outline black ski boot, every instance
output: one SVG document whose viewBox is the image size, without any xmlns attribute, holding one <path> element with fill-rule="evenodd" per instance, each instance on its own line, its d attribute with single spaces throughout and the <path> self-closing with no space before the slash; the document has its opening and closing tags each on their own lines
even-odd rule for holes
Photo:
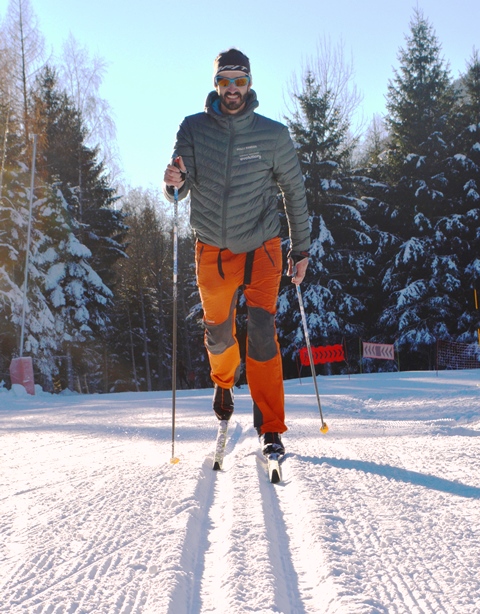
<svg viewBox="0 0 480 614">
<path fill-rule="evenodd" d="M 265 433 L 263 436 L 263 454 L 267 456 L 273 453 L 276 453 L 281 455 L 285 454 L 285 449 L 283 444 L 279 433 Z"/>
<path fill-rule="evenodd" d="M 213 399 L 213 409 L 218 420 L 229 420 L 233 414 L 234 406 L 234 398 L 233 389 L 224 389 L 215 384 L 215 389 Z"/>
</svg>

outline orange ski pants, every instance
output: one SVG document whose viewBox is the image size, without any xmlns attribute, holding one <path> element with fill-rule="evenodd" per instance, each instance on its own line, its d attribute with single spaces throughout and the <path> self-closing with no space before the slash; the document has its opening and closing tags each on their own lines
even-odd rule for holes
<svg viewBox="0 0 480 614">
<path fill-rule="evenodd" d="M 236 254 L 227 249 L 221 249 L 196 241 L 196 275 L 204 313 L 205 343 L 210 363 L 212 380 L 222 388 L 232 388 L 240 374 L 240 356 L 239 345 L 235 335 L 235 320 L 238 289 L 243 286 L 248 311 L 246 366 L 247 379 L 253 403 L 254 425 L 258 433 L 273 432 L 284 433 L 287 429 L 285 423 L 282 361 L 275 326 L 275 316 L 279 287 L 282 271 L 282 256 L 280 238 L 276 237 L 266 242 L 253 252 Z"/>
</svg>

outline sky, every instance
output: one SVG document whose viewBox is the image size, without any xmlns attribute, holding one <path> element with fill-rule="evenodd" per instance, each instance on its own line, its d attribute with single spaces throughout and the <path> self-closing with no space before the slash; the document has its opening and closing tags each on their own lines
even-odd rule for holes
<svg viewBox="0 0 480 614">
<path fill-rule="evenodd" d="M 358 113 L 368 123 L 375 113 L 385 113 L 385 97 L 389 80 L 398 66 L 398 50 L 404 46 L 411 19 L 417 6 L 430 21 L 442 46 L 442 56 L 449 62 L 452 76 L 457 77 L 463 71 L 474 47 L 479 48 L 480 1 L 476 0 L 459 0 L 452 2 L 433 0 L 365 0 L 361 3 L 350 0 L 294 0 L 245 0 L 234 8 L 232 3 L 221 3 L 210 0 L 183 0 L 179 3 L 160 0 L 140 0 L 124 3 L 113 0 L 83 0 L 79 3 L 60 0 L 30 0 L 48 51 L 53 54 L 60 52 L 63 43 L 71 33 L 81 46 L 104 59 L 109 65 L 99 94 L 110 104 L 115 122 L 124 183 L 132 187 L 155 188 L 161 186 L 164 169 L 170 158 L 177 128 L 185 116 L 202 111 L 207 94 L 212 88 L 213 60 L 220 51 L 235 46 L 248 55 L 251 61 L 253 84 L 260 103 L 257 112 L 283 122 L 292 75 L 300 75 L 308 59 L 316 56 L 319 43 L 326 40 L 332 48 L 342 44 L 346 60 L 352 61 L 354 72 L 353 82 L 364 98 Z M 4 17 L 9 0 L 0 0 L 0 18 Z"/>
</svg>

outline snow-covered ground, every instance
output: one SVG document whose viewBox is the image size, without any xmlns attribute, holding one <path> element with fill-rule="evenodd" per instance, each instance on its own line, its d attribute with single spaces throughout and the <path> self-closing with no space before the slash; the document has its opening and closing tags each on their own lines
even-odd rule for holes
<svg viewBox="0 0 480 614">
<path fill-rule="evenodd" d="M 20 390 L 0 393 L 0 613 L 140 613 L 144 614 L 335 613 L 429 613 L 474 614 L 480 612 L 480 370 L 459 372 L 382 374 L 318 378 L 325 418 L 331 430 L 325 436 L 319 432 L 320 422 L 311 379 L 286 383 L 289 431 L 284 438 L 287 448 L 281 485 L 270 485 L 251 420 L 251 402 L 246 388 L 236 391 L 236 411 L 230 427 L 224 471 L 220 473 L 211 470 L 216 424 L 211 411 L 211 390 L 178 392 L 175 454 L 181 462 L 172 465 L 170 393 L 130 393 L 84 396 L 20 395 Z"/>
</svg>

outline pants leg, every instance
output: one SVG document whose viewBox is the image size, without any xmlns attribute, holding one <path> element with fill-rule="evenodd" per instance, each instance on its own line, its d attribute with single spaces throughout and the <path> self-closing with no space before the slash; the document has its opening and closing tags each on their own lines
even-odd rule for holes
<svg viewBox="0 0 480 614">
<path fill-rule="evenodd" d="M 272 432 L 284 433 L 287 429 L 285 422 L 283 376 L 282 360 L 275 327 L 275 315 L 282 269 L 282 256 L 280 239 L 275 237 L 256 250 L 250 283 L 246 285 L 244 290 L 248 309 L 247 340 L 247 353 L 246 360 L 247 378 L 254 406 L 254 425 L 259 433 Z"/>
<path fill-rule="evenodd" d="M 235 336 L 235 320 L 238 287 L 242 285 L 245 263 L 245 254 L 234 254 L 228 250 L 219 251 L 219 249 L 197 241 L 196 248 L 196 266 L 197 282 L 204 312 L 205 343 L 210 363 L 212 380 L 222 388 L 229 388 L 233 387 L 240 374 L 240 354 L 238 342 Z"/>
<path fill-rule="evenodd" d="M 266 242 L 256 250 L 250 280 L 244 287 L 244 291 L 248 309 L 246 366 L 248 383 L 253 401 L 254 425 L 259 433 L 272 432 L 282 433 L 286 431 L 284 405 L 283 373 L 281 356 L 275 326 L 275 317 L 279 286 L 282 272 L 282 256 L 280 239 L 276 238 Z M 244 284 L 246 254 L 236 254 L 197 242 L 196 249 L 196 264 L 197 280 L 204 312 L 205 343 L 210 363 L 212 381 L 224 388 L 231 388 L 238 378 L 240 367 L 240 354 L 235 332 L 236 303 L 238 288 Z"/>
</svg>

